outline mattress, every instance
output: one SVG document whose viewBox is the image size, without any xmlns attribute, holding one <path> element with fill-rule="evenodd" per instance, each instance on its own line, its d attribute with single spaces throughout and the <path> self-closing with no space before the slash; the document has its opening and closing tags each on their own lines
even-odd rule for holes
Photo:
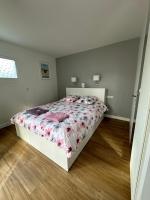
<svg viewBox="0 0 150 200">
<path fill-rule="evenodd" d="M 60 112 L 64 113 L 69 116 L 61 122 L 52 121 L 46 118 L 46 113 L 41 114 L 37 116 L 32 114 L 25 111 L 18 113 L 12 117 L 11 122 L 16 124 L 27 129 L 34 134 L 41 136 L 41 138 L 46 138 L 47 140 L 57 144 L 60 148 L 64 149 L 68 158 L 71 157 L 72 152 L 77 151 L 75 150 L 79 147 L 78 146 L 87 135 L 89 132 L 99 120 L 103 115 L 107 108 L 104 104 L 104 103 L 100 101 L 96 101 L 93 105 L 89 105 L 82 103 L 72 102 L 74 103 L 69 103 L 63 100 L 59 100 L 59 101 L 51 103 L 49 103 L 45 105 L 37 106 L 43 109 L 47 110 L 50 112 L 56 113 Z"/>
</svg>

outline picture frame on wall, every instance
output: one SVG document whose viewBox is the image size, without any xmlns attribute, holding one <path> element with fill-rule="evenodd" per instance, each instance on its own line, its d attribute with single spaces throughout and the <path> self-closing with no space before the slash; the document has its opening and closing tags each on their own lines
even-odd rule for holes
<svg viewBox="0 0 150 200">
<path fill-rule="evenodd" d="M 43 63 L 40 63 L 40 66 L 41 78 L 45 80 L 50 78 L 50 76 L 49 72 L 50 74 L 49 69 L 49 63 L 45 62 L 41 62 Z"/>
</svg>

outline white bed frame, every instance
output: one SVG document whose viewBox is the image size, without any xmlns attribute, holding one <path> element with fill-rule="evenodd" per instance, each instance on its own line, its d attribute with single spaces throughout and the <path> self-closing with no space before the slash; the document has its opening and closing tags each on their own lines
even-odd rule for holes
<svg viewBox="0 0 150 200">
<path fill-rule="evenodd" d="M 59 147 L 54 143 L 46 140 L 45 138 L 41 138 L 41 136 L 35 134 L 28 130 L 23 127 L 19 126 L 20 125 L 15 124 L 17 133 L 18 138 L 19 137 L 38 150 L 42 153 L 60 166 L 68 172 L 73 163 L 76 159 L 93 134 L 99 125 L 102 120 L 103 120 L 103 115 L 101 118 L 89 132 L 87 136 L 79 145 L 77 150 L 75 151 L 77 152 L 73 152 L 71 158 L 68 158 L 64 150 Z M 74 95 L 91 96 L 95 96 L 99 98 L 100 100 L 104 102 L 105 100 L 105 88 L 66 88 L 66 95 Z"/>
</svg>

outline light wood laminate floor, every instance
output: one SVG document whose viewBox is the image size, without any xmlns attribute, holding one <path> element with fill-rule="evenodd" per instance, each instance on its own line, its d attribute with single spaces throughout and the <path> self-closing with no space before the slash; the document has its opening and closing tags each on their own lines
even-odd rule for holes
<svg viewBox="0 0 150 200">
<path fill-rule="evenodd" d="M 32 147 L 27 144 L 17 137 L 16 134 L 15 127 L 11 126 L 0 130 L 0 200 L 24 200 L 28 199 L 37 200 L 109 200 L 130 200 L 129 164 L 130 154 L 128 143 L 128 123 L 122 121 L 105 118 L 98 128 L 95 133 L 78 158 L 71 169 L 68 173 L 55 164 Z"/>
</svg>

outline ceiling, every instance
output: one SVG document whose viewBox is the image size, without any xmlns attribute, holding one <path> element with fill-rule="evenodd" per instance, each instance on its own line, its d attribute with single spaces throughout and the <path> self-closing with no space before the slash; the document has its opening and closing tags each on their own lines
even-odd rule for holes
<svg viewBox="0 0 150 200">
<path fill-rule="evenodd" d="M 47 53 L 55 57 L 59 57 L 94 48 L 137 37 L 139 37 L 142 29 L 145 10 L 145 0 L 0 0 L 0 39 L 4 40 L 36 50 Z"/>
</svg>

